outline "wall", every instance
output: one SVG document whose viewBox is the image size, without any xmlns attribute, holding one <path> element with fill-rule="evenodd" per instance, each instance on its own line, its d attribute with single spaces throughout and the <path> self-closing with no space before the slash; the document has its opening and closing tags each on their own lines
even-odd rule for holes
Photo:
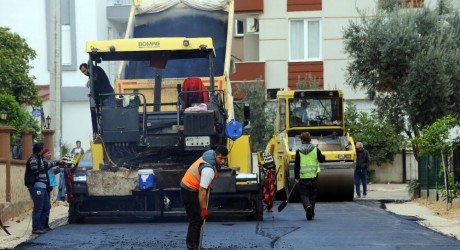
<svg viewBox="0 0 460 250">
<path fill-rule="evenodd" d="M 11 159 L 10 146 L 6 147 L 2 147 L 0 151 L 0 220 L 3 222 L 9 221 L 8 220 L 19 216 L 28 211 L 33 207 L 31 198 L 28 190 L 24 184 L 24 178 L 27 160 L 15 160 Z M 10 145 L 10 133 L 13 128 L 1 126 L 2 131 L 0 138 L 0 146 Z M 34 130 L 32 129 L 22 134 L 22 140 L 25 145 L 32 145 L 32 134 Z M 43 135 L 45 136 L 44 140 L 45 144 L 52 141 L 52 136 L 54 131 L 49 131 Z M 25 148 L 23 152 L 26 155 L 30 155 L 32 150 Z M 56 197 L 57 191 L 55 191 L 52 197 Z"/>
<path fill-rule="evenodd" d="M 395 155 L 395 157 L 393 162 L 386 163 L 381 166 L 377 166 L 376 164 L 372 164 L 369 168 L 369 172 L 376 171 L 372 180 L 373 183 L 403 183 L 403 157 L 401 153 Z M 412 151 L 408 151 L 406 154 L 406 181 L 414 180 L 418 180 L 418 166 L 417 162 L 414 157 Z M 371 157 L 372 160 L 372 154 Z"/>
<path fill-rule="evenodd" d="M 20 160 L 11 160 L 11 167 L 10 165 L 11 173 L 10 179 L 11 181 L 11 202 L 6 202 L 6 160 L 0 160 L 0 221 L 5 222 L 21 215 L 33 208 L 33 203 L 30 197 L 29 193 L 27 189 L 24 185 L 24 179 L 25 165 L 26 161 Z"/>
<path fill-rule="evenodd" d="M 11 160 L 11 202 L 6 202 L 6 166 L 4 158 L 3 160 L 0 160 L 0 218 L 3 223 L 11 219 L 19 216 L 32 209 L 33 207 L 33 203 L 28 190 L 24 184 L 24 178 L 26 162 L 25 160 Z M 51 200 L 55 202 L 58 191 L 59 190 L 55 187 L 51 195 Z M 59 183 L 59 175 L 56 175 L 56 182 Z"/>
<path fill-rule="evenodd" d="M 65 102 L 62 107 L 63 113 L 62 125 L 63 127 L 63 136 L 62 143 L 71 147 L 69 148 L 71 149 L 76 146 L 75 143 L 76 140 L 80 140 L 84 149 L 89 149 L 89 143 L 92 138 L 91 116 L 90 113 L 89 100 L 87 101 L 79 101 Z"/>
</svg>

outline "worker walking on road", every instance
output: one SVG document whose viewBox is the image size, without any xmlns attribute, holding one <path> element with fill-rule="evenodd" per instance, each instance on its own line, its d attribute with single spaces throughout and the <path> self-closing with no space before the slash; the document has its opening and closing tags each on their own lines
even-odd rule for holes
<svg viewBox="0 0 460 250">
<path fill-rule="evenodd" d="M 367 170 L 371 160 L 370 157 L 369 152 L 363 148 L 363 143 L 361 142 L 357 142 L 356 145 L 356 154 L 357 158 L 356 163 L 354 175 L 354 179 L 356 190 L 357 198 L 361 198 L 360 185 L 360 181 L 362 182 L 363 188 L 363 197 L 367 197 Z"/>
<path fill-rule="evenodd" d="M 189 223 L 186 240 L 187 249 L 198 249 L 200 238 L 200 232 L 203 222 L 208 216 L 208 210 L 207 197 L 211 187 L 213 180 L 217 179 L 219 170 L 221 166 L 225 165 L 228 157 L 228 148 L 219 145 L 215 150 L 209 150 L 203 153 L 202 157 L 197 160 L 189 167 L 181 181 L 181 197 L 185 207 Z"/>
<path fill-rule="evenodd" d="M 295 179 L 299 186 L 299 190 L 301 201 L 303 205 L 306 215 L 307 220 L 312 220 L 315 215 L 315 206 L 317 191 L 317 180 L 320 169 L 319 163 L 325 161 L 325 157 L 318 148 L 311 144 L 311 136 L 309 132 L 303 132 L 300 137 L 302 145 L 300 147 L 296 152 L 294 169 Z"/>
</svg>

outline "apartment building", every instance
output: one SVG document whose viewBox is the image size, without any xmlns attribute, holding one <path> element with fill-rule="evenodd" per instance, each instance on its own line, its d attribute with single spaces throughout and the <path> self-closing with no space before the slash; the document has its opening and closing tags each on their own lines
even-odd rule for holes
<svg viewBox="0 0 460 250">
<path fill-rule="evenodd" d="M 235 29 L 232 50 L 236 72 L 229 77 L 233 83 L 250 82 L 260 77 L 266 89 L 268 98 L 276 97 L 276 91 L 281 88 L 296 89 L 298 82 L 310 77 L 320 82 L 319 88 L 327 89 L 343 89 L 346 98 L 355 102 L 360 110 L 369 110 L 372 106 L 364 91 L 351 89 L 345 82 L 345 71 L 347 63 L 351 60 L 344 51 L 342 32 L 349 22 L 359 17 L 357 9 L 373 11 L 378 0 L 234 0 L 235 14 Z M 82 140 L 83 147 L 88 148 L 92 133 L 85 77 L 78 70 L 79 63 L 86 62 L 85 43 L 90 40 L 113 39 L 124 37 L 133 0 L 60 0 L 62 51 L 62 95 L 62 134 L 61 143 L 73 146 L 76 139 Z M 50 5 L 52 0 L 9 0 L 0 2 L 0 25 L 7 27 L 27 40 L 28 44 L 37 52 L 37 58 L 31 62 L 33 68 L 29 74 L 36 76 L 36 84 L 48 86 L 50 82 Z M 102 66 L 113 82 L 117 65 L 102 63 Z M 438 0 L 418 0 L 426 5 L 434 4 Z M 45 117 L 49 111 L 48 102 L 44 102 Z M 455 6 L 460 8 L 460 0 L 452 0 Z"/>
<path fill-rule="evenodd" d="M 262 79 L 269 98 L 276 98 L 276 91 L 280 88 L 296 89 L 298 81 L 303 82 L 311 76 L 310 80 L 319 81 L 319 87 L 325 89 L 342 89 L 346 99 L 351 100 L 357 105 L 358 109 L 368 111 L 372 108 L 372 102 L 369 101 L 365 91 L 352 89 L 346 82 L 346 68 L 351 59 L 344 51 L 343 29 L 349 25 L 350 20 L 357 20 L 359 16 L 358 10 L 365 10 L 371 14 L 375 10 L 378 0 L 253 0 L 249 1 L 241 0 L 235 0 L 235 30 L 233 46 L 233 54 L 236 64 L 236 73 L 230 77 L 234 83 L 253 81 L 258 78 Z M 438 0 L 414 0 L 415 8 L 423 4 L 434 7 Z M 451 1 L 455 7 L 460 7 L 460 0 Z M 407 5 L 413 0 L 406 0 Z"/>
</svg>

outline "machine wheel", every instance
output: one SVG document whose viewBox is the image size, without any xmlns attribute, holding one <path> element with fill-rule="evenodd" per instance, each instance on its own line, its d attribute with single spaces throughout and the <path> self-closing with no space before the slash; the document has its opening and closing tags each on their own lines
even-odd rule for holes
<svg viewBox="0 0 460 250">
<path fill-rule="evenodd" d="M 69 202 L 68 219 L 68 223 L 71 224 L 80 224 L 84 222 L 84 217 L 80 215 L 78 211 L 77 212 L 78 205 L 75 203 L 77 202 L 71 202 L 70 204 Z"/>
</svg>

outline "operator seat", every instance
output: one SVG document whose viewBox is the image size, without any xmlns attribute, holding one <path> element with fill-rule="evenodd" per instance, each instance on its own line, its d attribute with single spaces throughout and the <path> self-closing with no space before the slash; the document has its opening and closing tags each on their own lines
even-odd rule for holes
<svg viewBox="0 0 460 250">
<path fill-rule="evenodd" d="M 187 91 L 205 91 L 207 90 L 202 81 L 200 78 L 188 78 L 184 80 L 182 90 L 182 91 L 186 93 L 183 93 L 182 96 L 184 103 L 184 108 L 190 107 L 193 103 L 200 103 L 209 102 L 209 97 L 208 92 L 191 92 L 187 93 Z"/>
</svg>

